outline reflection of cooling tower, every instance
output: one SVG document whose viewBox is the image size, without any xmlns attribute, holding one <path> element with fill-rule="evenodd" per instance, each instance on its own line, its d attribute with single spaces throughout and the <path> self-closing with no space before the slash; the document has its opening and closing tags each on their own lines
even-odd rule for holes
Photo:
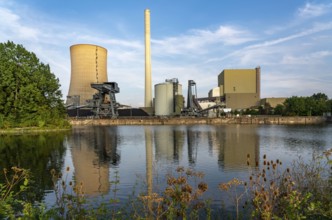
<svg viewBox="0 0 332 220">
<path fill-rule="evenodd" d="M 110 183 L 109 177 L 110 165 L 118 166 L 120 160 L 120 156 L 117 152 L 117 127 L 88 127 L 84 128 L 73 128 L 74 133 L 69 140 L 71 147 L 71 152 L 75 171 L 74 175 L 76 183 L 78 184 L 82 181 L 85 194 L 90 195 L 94 195 L 107 194 L 109 191 Z"/>
<path fill-rule="evenodd" d="M 104 48 L 96 45 L 82 44 L 70 46 L 71 60 L 71 78 L 69 90 L 67 98 L 67 104 L 84 105 L 88 99 L 92 99 L 93 94 L 97 93 L 95 89 L 91 88 L 90 83 L 102 83 L 108 81 L 107 76 L 107 50 Z"/>
<path fill-rule="evenodd" d="M 83 183 L 83 189 L 85 194 L 90 195 L 97 195 L 109 192 L 110 183 L 109 185 L 109 167 L 106 165 L 95 164 L 97 160 L 98 162 L 98 157 L 93 150 L 85 143 L 81 143 L 80 148 L 73 148 L 72 153 L 73 161 L 75 169 L 75 179 L 78 184 Z"/>
</svg>

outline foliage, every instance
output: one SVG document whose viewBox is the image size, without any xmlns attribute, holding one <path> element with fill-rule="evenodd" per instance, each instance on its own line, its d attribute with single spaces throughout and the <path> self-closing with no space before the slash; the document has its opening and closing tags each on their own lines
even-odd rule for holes
<svg viewBox="0 0 332 220">
<path fill-rule="evenodd" d="M 0 138 L 0 168 L 17 166 L 29 170 L 29 190 L 19 194 L 19 198 L 29 202 L 40 201 L 44 200 L 44 190 L 51 190 L 53 187 L 52 181 L 49 177 L 50 170 L 53 169 L 59 171 L 63 165 L 64 161 L 64 156 L 66 149 L 64 145 L 65 138 L 69 131 L 63 131 L 65 132 L 50 133 L 42 133 L 30 135 L 2 135 Z M 4 177 L 0 175 L 0 183 L 5 181 Z"/>
<path fill-rule="evenodd" d="M 274 114 L 277 115 L 282 115 L 284 113 L 285 109 L 284 105 L 280 104 L 278 104 L 274 109 Z"/>
<path fill-rule="evenodd" d="M 239 219 L 240 215 L 239 210 L 239 208 L 241 201 L 246 194 L 247 192 L 246 190 L 242 191 L 241 191 L 240 187 L 245 185 L 245 183 L 244 182 L 237 179 L 238 178 L 233 178 L 233 179 L 229 181 L 226 183 L 220 183 L 219 185 L 219 189 L 228 193 L 228 196 L 232 202 L 234 202 L 236 209 L 236 219 Z"/>
<path fill-rule="evenodd" d="M 268 160 L 266 155 L 263 156 L 263 163 L 261 167 L 252 169 L 250 165 L 250 155 L 247 156 L 247 163 L 250 175 L 247 183 L 234 178 L 228 182 L 219 184 L 219 188 L 222 192 L 226 192 L 230 201 L 233 201 L 236 211 L 236 219 L 240 219 L 241 215 L 245 219 L 253 218 L 254 219 L 332 219 L 332 175 L 331 171 L 332 165 L 331 157 L 332 153 L 332 148 L 321 155 L 314 155 L 312 161 L 306 162 L 300 158 L 294 161 L 292 165 L 292 169 L 288 168 L 284 170 L 282 168 L 282 162 L 278 159 L 274 161 Z M 238 211 L 241 205 L 244 208 L 242 212 Z M 244 212 L 249 209 L 250 215 Z M 258 166 L 258 161 L 255 165 Z"/>
<path fill-rule="evenodd" d="M 284 110 L 284 114 L 290 116 L 322 116 L 324 112 L 325 113 L 331 110 L 329 102 L 327 95 L 326 95 L 322 93 L 318 93 L 308 97 L 300 97 L 294 96 L 286 99 L 284 103 L 285 108 Z"/>
<path fill-rule="evenodd" d="M 145 218 L 160 219 L 175 219 L 179 218 L 184 219 L 198 219 L 199 213 L 202 212 L 206 212 L 206 216 L 209 216 L 209 210 L 206 202 L 200 199 L 209 186 L 203 181 L 196 182 L 204 176 L 202 172 L 197 172 L 191 169 L 184 169 L 184 167 L 178 167 L 176 170 L 176 175 L 167 174 L 167 185 L 165 189 L 161 194 L 153 193 L 145 195 L 141 195 L 139 198 L 142 203 L 142 208 L 143 212 L 136 212 L 135 219 Z"/>
<path fill-rule="evenodd" d="M 274 115 L 297 116 L 321 116 L 325 113 L 332 112 L 332 99 L 329 100 L 327 95 L 323 93 L 316 93 L 311 96 L 307 97 L 303 97 L 293 96 L 285 100 L 284 103 L 276 105 L 274 108 L 268 103 L 258 107 L 259 114 L 264 115 Z"/>
<path fill-rule="evenodd" d="M 13 219 L 16 215 L 19 210 L 21 210 L 25 203 L 23 200 L 18 199 L 18 195 L 26 190 L 28 186 L 29 180 L 29 173 L 27 170 L 16 167 L 12 167 L 10 171 L 5 168 L 3 170 L 4 179 L 5 179 L 4 183 L 0 183 L 0 218 L 8 217 Z M 17 191 L 14 190 L 18 185 L 19 187 Z"/>
<path fill-rule="evenodd" d="M 60 89 L 59 81 L 51 71 L 49 65 L 41 63 L 35 54 L 26 50 L 22 45 L 17 45 L 9 41 L 6 43 L 0 43 L 0 128 L 21 127 L 27 127 L 38 126 L 36 127 L 52 126 L 63 127 L 68 125 L 65 120 L 65 110 L 63 101 L 61 100 L 62 96 Z"/>
</svg>

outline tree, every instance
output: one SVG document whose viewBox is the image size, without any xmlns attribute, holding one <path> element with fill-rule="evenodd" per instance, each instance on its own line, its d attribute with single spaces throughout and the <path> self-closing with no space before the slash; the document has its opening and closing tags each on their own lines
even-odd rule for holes
<svg viewBox="0 0 332 220">
<path fill-rule="evenodd" d="M 312 100 L 313 105 L 312 108 L 312 114 L 315 115 L 322 115 L 330 110 L 328 100 L 328 96 L 326 94 L 322 93 L 316 93 L 318 94 L 314 94 L 310 97 Z"/>
<path fill-rule="evenodd" d="M 305 103 L 305 99 L 302 97 L 293 96 L 291 97 L 286 99 L 284 103 L 285 107 L 285 111 L 286 115 L 291 116 L 303 116 L 307 115 L 306 107 Z"/>
<path fill-rule="evenodd" d="M 316 93 L 311 96 L 313 99 L 318 100 L 327 101 L 328 100 L 328 96 L 326 94 L 322 93 Z"/>
<path fill-rule="evenodd" d="M 325 113 L 330 111 L 331 110 L 330 103 L 327 96 L 323 93 L 318 93 L 308 97 L 300 97 L 294 96 L 290 98 L 287 98 L 284 103 L 285 107 L 285 114 L 291 116 L 321 116 Z"/>
<path fill-rule="evenodd" d="M 277 115 L 283 115 L 285 107 L 283 106 L 285 105 L 279 104 L 274 108 L 274 114 Z"/>
<path fill-rule="evenodd" d="M 60 89 L 59 81 L 51 71 L 49 65 L 41 63 L 35 54 L 26 50 L 22 45 L 18 45 L 9 41 L 6 43 L 0 43 L 0 127 L 8 127 L 37 126 L 41 127 L 46 126 L 62 126 L 69 123 L 64 121 L 66 113 Z"/>
</svg>

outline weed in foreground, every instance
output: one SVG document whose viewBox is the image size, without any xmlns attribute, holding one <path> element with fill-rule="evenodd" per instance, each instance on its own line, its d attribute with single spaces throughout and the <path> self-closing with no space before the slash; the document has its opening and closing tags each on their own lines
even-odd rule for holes
<svg viewBox="0 0 332 220">
<path fill-rule="evenodd" d="M 3 173 L 5 181 L 4 183 L 0 183 L 0 218 L 8 217 L 12 219 L 17 217 L 17 212 L 23 208 L 26 203 L 18 198 L 19 194 L 27 190 L 29 181 L 29 171 L 27 170 L 16 167 L 12 167 L 11 170 L 3 169 Z M 18 186 L 20 188 L 16 191 L 14 191 L 14 188 Z"/>
<path fill-rule="evenodd" d="M 177 167 L 175 175 L 167 174 L 167 185 L 164 191 L 159 194 L 157 193 L 153 193 L 149 195 L 142 195 L 138 198 L 142 201 L 144 213 L 147 213 L 146 218 L 161 219 L 174 219 L 179 218 L 184 219 L 188 218 L 193 219 L 198 219 L 200 212 L 206 212 L 206 216 L 209 216 L 209 210 L 207 206 L 207 202 L 201 199 L 202 195 L 207 191 L 208 185 L 204 182 L 200 180 L 197 184 L 197 179 L 202 179 L 204 175 L 202 172 L 197 172 L 191 169 L 185 169 L 182 167 Z"/>
</svg>

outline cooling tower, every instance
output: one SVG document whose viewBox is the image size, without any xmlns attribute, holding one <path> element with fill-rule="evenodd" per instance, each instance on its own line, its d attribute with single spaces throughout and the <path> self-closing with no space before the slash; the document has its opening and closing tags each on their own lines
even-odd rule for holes
<svg viewBox="0 0 332 220">
<path fill-rule="evenodd" d="M 92 99 L 92 96 L 96 93 L 95 89 L 91 88 L 90 83 L 102 83 L 108 81 L 107 76 L 107 50 L 104 48 L 96 45 L 84 44 L 78 44 L 70 47 L 71 63 L 71 77 L 69 90 L 66 104 L 81 105 L 85 105 L 87 100 Z"/>
</svg>

